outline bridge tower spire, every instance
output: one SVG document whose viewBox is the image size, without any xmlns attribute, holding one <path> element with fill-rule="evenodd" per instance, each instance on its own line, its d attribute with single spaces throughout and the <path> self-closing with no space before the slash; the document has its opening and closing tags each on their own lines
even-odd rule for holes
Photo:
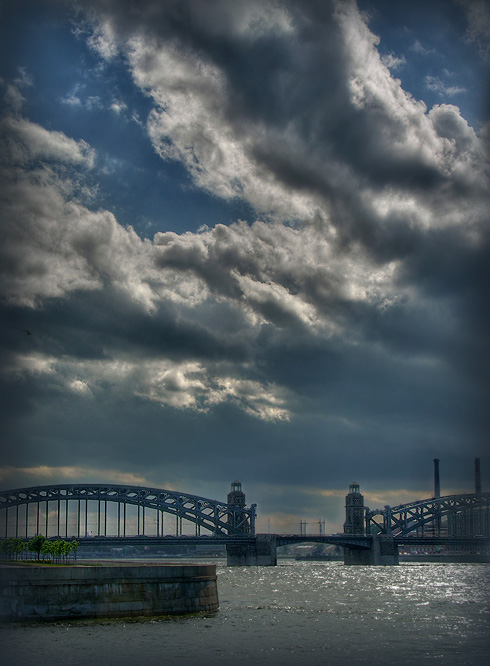
<svg viewBox="0 0 490 666">
<path fill-rule="evenodd" d="M 357 534 L 364 535 L 365 531 L 365 513 L 364 500 L 363 496 L 360 492 L 360 487 L 358 483 L 354 482 L 349 485 L 349 492 L 346 497 L 346 502 L 345 506 L 346 512 L 346 519 L 344 525 L 344 533 L 349 534 Z"/>
<path fill-rule="evenodd" d="M 245 494 L 242 490 L 242 486 L 240 481 L 236 480 L 231 483 L 231 490 L 227 496 L 227 503 L 240 509 L 245 509 L 246 503 L 246 499 Z M 251 530 L 251 525 L 249 521 L 244 521 L 239 525 L 235 524 L 236 517 L 232 516 L 228 516 L 229 523 L 233 525 L 234 531 L 244 534 L 249 534 Z"/>
<path fill-rule="evenodd" d="M 242 490 L 242 486 L 240 481 L 236 480 L 231 483 L 231 490 L 228 494 L 227 499 L 227 503 L 241 508 L 244 508 L 246 504 L 246 500 L 244 492 Z"/>
</svg>

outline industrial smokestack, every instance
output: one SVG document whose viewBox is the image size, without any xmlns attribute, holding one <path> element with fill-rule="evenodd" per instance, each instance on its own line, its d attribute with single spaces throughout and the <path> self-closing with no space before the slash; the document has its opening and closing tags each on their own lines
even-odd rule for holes
<svg viewBox="0 0 490 666">
<path fill-rule="evenodd" d="M 433 460 L 434 464 L 434 497 L 436 498 L 440 497 L 440 487 L 439 466 L 439 460 L 440 459 L 436 458 Z"/>
<path fill-rule="evenodd" d="M 475 458 L 475 493 L 477 494 L 481 494 L 481 483 L 480 464 L 480 460 L 479 458 Z"/>
</svg>

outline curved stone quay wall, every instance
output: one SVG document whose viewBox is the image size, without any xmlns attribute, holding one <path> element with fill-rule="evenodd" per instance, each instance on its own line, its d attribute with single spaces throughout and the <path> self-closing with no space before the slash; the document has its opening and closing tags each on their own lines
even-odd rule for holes
<svg viewBox="0 0 490 666">
<path fill-rule="evenodd" d="M 126 564 L 119 566 L 75 566 L 71 567 L 27 566 L 0 567 L 0 621 L 27 621 L 84 618 L 100 618 L 181 614 L 218 610 L 216 565 L 137 565 Z"/>
</svg>

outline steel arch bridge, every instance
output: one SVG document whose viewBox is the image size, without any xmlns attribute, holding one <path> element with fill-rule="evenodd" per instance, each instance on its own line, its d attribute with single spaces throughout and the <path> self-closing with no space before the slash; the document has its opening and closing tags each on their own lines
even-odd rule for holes
<svg viewBox="0 0 490 666">
<path fill-rule="evenodd" d="M 466 528 L 459 531 L 467 532 L 469 536 L 483 536 L 488 537 L 490 532 L 490 492 L 485 493 L 452 495 L 421 500 L 414 502 L 391 507 L 387 505 L 382 509 L 371 510 L 366 506 L 366 534 L 379 533 L 390 534 L 395 538 L 415 537 L 434 536 L 440 536 L 442 531 L 450 535 L 450 531 L 458 531 L 452 524 L 455 518 L 462 518 Z"/>
<path fill-rule="evenodd" d="M 130 527 L 139 535 L 146 536 L 145 529 L 151 524 L 153 536 L 164 536 L 163 514 L 168 514 L 175 519 L 175 535 L 182 534 L 182 524 L 184 520 L 194 524 L 196 536 L 201 535 L 201 528 L 215 536 L 253 536 L 255 531 L 256 503 L 248 507 L 240 507 L 198 496 L 161 489 L 125 485 L 89 484 L 61 484 L 57 485 L 40 486 L 4 491 L 0 491 L 0 512 L 2 520 L 0 527 L 0 536 L 26 537 L 41 533 L 51 536 L 53 531 L 60 537 L 77 536 L 81 538 L 88 536 L 89 516 L 91 524 L 96 524 L 96 536 L 107 536 L 108 518 L 108 503 L 115 503 L 117 507 L 116 530 L 112 536 L 126 537 Z M 128 507 L 136 507 L 137 515 L 130 520 Z M 30 509 L 31 505 L 35 505 L 34 517 Z"/>
</svg>

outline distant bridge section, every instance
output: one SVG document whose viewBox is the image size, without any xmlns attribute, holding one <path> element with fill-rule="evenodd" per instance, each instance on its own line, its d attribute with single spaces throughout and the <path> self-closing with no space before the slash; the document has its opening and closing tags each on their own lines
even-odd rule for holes
<svg viewBox="0 0 490 666">
<path fill-rule="evenodd" d="M 396 539 L 400 540 L 405 537 L 419 538 L 424 537 L 490 537 L 490 492 L 481 493 L 463 494 L 431 498 L 392 507 L 386 506 L 382 509 L 371 510 L 366 507 L 366 534 L 376 533 L 390 534 Z"/>
<path fill-rule="evenodd" d="M 462 546 L 464 542 L 471 547 L 481 547 L 487 550 L 490 533 L 490 492 L 482 493 L 480 488 L 476 493 L 452 495 L 442 497 L 438 495 L 439 484 L 437 479 L 435 497 L 392 507 L 387 505 L 382 509 L 371 510 L 364 506 L 364 499 L 358 483 L 354 482 L 349 486 L 349 492 L 346 497 L 346 519 L 344 525 L 344 534 L 362 536 L 373 539 L 369 550 L 352 546 L 344 550 L 344 563 L 349 564 L 381 564 L 388 565 L 397 564 L 399 560 L 398 546 L 402 544 L 407 545 L 417 545 L 421 543 L 428 545 L 451 545 L 455 547 Z"/>
</svg>

